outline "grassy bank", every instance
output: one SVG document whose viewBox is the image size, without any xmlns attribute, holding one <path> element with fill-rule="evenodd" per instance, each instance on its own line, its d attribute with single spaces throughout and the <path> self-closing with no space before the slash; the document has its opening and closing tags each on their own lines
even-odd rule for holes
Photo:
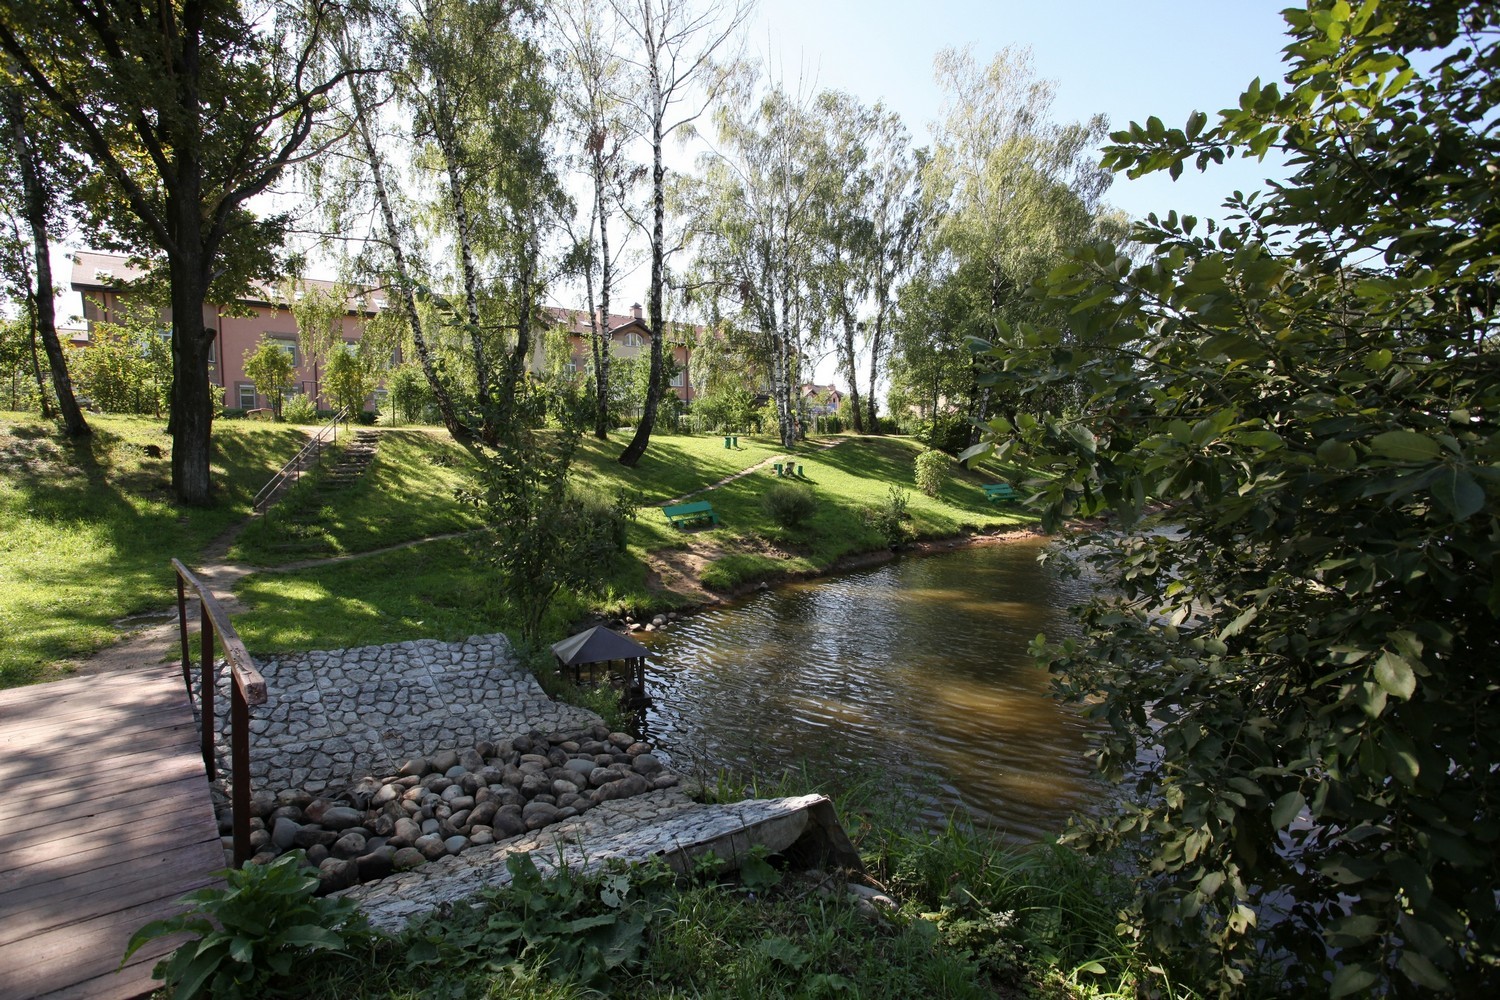
<svg viewBox="0 0 1500 1000">
<path fill-rule="evenodd" d="M 226 421 L 215 428 L 212 473 L 219 501 L 212 509 L 179 508 L 170 497 L 170 440 L 161 421 L 144 418 L 90 415 L 93 436 L 76 443 L 60 436 L 55 426 L 26 414 L 0 413 L 0 688 L 56 677 L 59 662 L 86 655 L 119 635 L 112 623 L 122 617 L 171 604 L 175 592 L 169 558 L 195 559 L 209 541 L 248 515 L 250 497 L 306 440 L 298 429 Z"/>
</svg>

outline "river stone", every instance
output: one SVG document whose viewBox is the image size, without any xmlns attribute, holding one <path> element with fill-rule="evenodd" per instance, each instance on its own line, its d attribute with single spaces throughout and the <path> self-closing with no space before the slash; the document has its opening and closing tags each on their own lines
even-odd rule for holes
<svg viewBox="0 0 1500 1000">
<path fill-rule="evenodd" d="M 484 755 L 479 752 L 477 748 L 468 748 L 459 753 L 458 764 L 468 771 L 481 771 L 484 766 Z"/>
<path fill-rule="evenodd" d="M 430 835 L 436 832 L 440 825 L 440 821 L 435 818 L 429 818 L 422 821 L 421 826 L 421 831 L 423 835 Z"/>
<path fill-rule="evenodd" d="M 399 799 L 406 790 L 395 783 L 387 783 L 382 785 L 372 798 L 370 803 L 371 807 L 382 807 Z"/>
<path fill-rule="evenodd" d="M 621 732 L 613 732 L 608 735 L 608 742 L 614 746 L 623 749 L 628 747 L 637 742 L 636 738 L 629 734 Z"/>
<path fill-rule="evenodd" d="M 630 797 L 641 794 L 650 789 L 650 783 L 640 775 L 631 774 L 596 788 L 591 794 L 591 800 L 596 804 L 606 801 Z"/>
<path fill-rule="evenodd" d="M 392 858 L 394 867 L 398 871 L 405 871 L 420 867 L 426 862 L 425 856 L 414 847 L 404 847 L 397 850 Z"/>
<path fill-rule="evenodd" d="M 571 806 L 560 808 L 555 819 L 559 822 L 573 817 L 579 814 L 579 810 Z"/>
<path fill-rule="evenodd" d="M 273 850 L 267 850 L 256 854 L 250 859 L 253 864 L 260 865 L 268 865 L 277 859 L 277 853 Z"/>
<path fill-rule="evenodd" d="M 356 809 L 364 810 L 369 808 L 376 794 L 380 791 L 382 786 L 372 777 L 364 777 L 351 786 L 344 795 Z"/>
<path fill-rule="evenodd" d="M 455 784 L 448 787 L 441 792 L 440 797 L 443 801 L 451 801 L 464 795 L 464 792 L 461 786 Z"/>
<path fill-rule="evenodd" d="M 321 844 L 315 844 L 305 850 L 305 856 L 309 864 L 317 868 L 324 861 L 331 857 L 329 849 L 325 846 Z"/>
<path fill-rule="evenodd" d="M 444 776 L 450 780 L 456 782 L 469 772 L 462 764 L 456 764 L 444 772 Z"/>
<path fill-rule="evenodd" d="M 253 852 L 257 852 L 265 848 L 271 841 L 271 837 L 270 833 L 264 830 L 253 830 L 249 836 L 249 846 Z M 230 846 L 232 847 L 232 838 L 229 838 L 231 842 Z"/>
<path fill-rule="evenodd" d="M 652 789 L 663 789 L 677 786 L 681 780 L 681 776 L 677 774 L 669 772 L 662 772 L 654 777 L 651 782 Z"/>
<path fill-rule="evenodd" d="M 586 779 L 596 765 L 591 759 L 583 758 L 571 758 L 564 766 L 565 768 L 581 775 Z"/>
<path fill-rule="evenodd" d="M 650 753 L 643 753 L 635 758 L 633 766 L 636 771 L 648 777 L 661 771 L 664 766 L 657 757 Z"/>
<path fill-rule="evenodd" d="M 347 888 L 357 883 L 359 875 L 358 865 L 352 860 L 330 858 L 318 864 L 319 892 L 325 894 Z"/>
<path fill-rule="evenodd" d="M 357 858 L 356 862 L 361 882 L 375 881 L 386 877 L 391 874 L 395 866 L 396 849 L 388 846 L 384 846 Z"/>
<path fill-rule="evenodd" d="M 418 823 L 410 819 L 405 819 L 396 821 L 393 839 L 404 842 L 397 846 L 411 846 L 423 833 Z"/>
<path fill-rule="evenodd" d="M 367 852 L 367 838 L 357 833 L 346 833 L 332 845 L 331 851 L 334 856 L 341 858 L 356 858 Z"/>
<path fill-rule="evenodd" d="M 454 835 L 449 837 L 443 842 L 446 850 L 450 855 L 455 855 L 460 853 L 471 843 L 467 837 L 460 835 Z"/>
<path fill-rule="evenodd" d="M 484 846 L 494 843 L 495 839 L 494 835 L 489 828 L 477 828 L 471 830 L 470 837 L 470 843 L 475 846 Z"/>
<path fill-rule="evenodd" d="M 268 818 L 273 827 L 276 821 L 284 818 L 300 824 L 305 818 L 301 808 L 294 805 L 283 805 L 277 807 Z"/>
<path fill-rule="evenodd" d="M 589 773 L 589 784 L 593 787 L 598 788 L 621 777 L 619 773 L 609 768 L 600 767 L 596 767 Z"/>
<path fill-rule="evenodd" d="M 511 741 L 512 749 L 517 752 L 524 754 L 530 752 L 534 741 L 528 736 L 523 735 L 521 736 L 513 737 Z"/>
<path fill-rule="evenodd" d="M 487 759 L 495 754 L 497 749 L 496 744 L 489 741 L 482 740 L 475 743 L 473 748 L 474 752 L 482 759 Z"/>
<path fill-rule="evenodd" d="M 445 825 L 451 832 L 456 833 L 460 832 L 466 824 L 470 822 L 470 812 L 467 810 L 463 810 L 453 813 L 447 820 Z"/>
<path fill-rule="evenodd" d="M 459 780 L 458 784 L 466 794 L 474 795 L 488 783 L 479 775 L 471 772 L 463 775 Z"/>
<path fill-rule="evenodd" d="M 450 750 L 444 750 L 432 755 L 431 760 L 431 765 L 434 770 L 441 772 L 445 772 L 459 764 L 459 757 L 456 751 Z"/>
<path fill-rule="evenodd" d="M 320 821 L 321 825 L 333 830 L 344 830 L 361 824 L 364 819 L 362 811 L 346 806 L 332 806 L 325 810 Z"/>
<path fill-rule="evenodd" d="M 492 799 L 476 804 L 469 816 L 470 825 L 489 825 L 499 808 L 500 803 Z"/>
<path fill-rule="evenodd" d="M 277 801 L 279 806 L 292 806 L 303 810 L 315 797 L 304 790 L 295 788 L 281 791 L 277 793 Z"/>
<path fill-rule="evenodd" d="M 573 781 L 558 779 L 551 782 L 551 793 L 558 798 L 568 795 L 577 793 L 578 787 Z"/>
<path fill-rule="evenodd" d="M 298 824 L 290 818 L 283 816 L 276 820 L 272 829 L 271 841 L 278 851 L 290 850 L 295 844 L 295 839 L 300 828 Z"/>
<path fill-rule="evenodd" d="M 557 820 L 558 811 L 556 807 L 547 803 L 533 802 L 527 805 L 523 811 L 523 819 L 527 830 L 536 830 L 551 824 Z"/>
<path fill-rule="evenodd" d="M 545 774 L 533 773 L 526 774 L 521 785 L 521 793 L 529 797 L 534 797 L 548 792 L 551 787 L 551 780 Z"/>
<path fill-rule="evenodd" d="M 636 757 L 644 753 L 649 753 L 651 750 L 651 746 L 644 742 L 635 742 L 626 748 L 626 753 L 632 757 Z"/>
<path fill-rule="evenodd" d="M 421 777 L 426 775 L 433 769 L 427 758 L 415 757 L 406 761 L 398 771 L 399 776 L 410 776 Z"/>
<path fill-rule="evenodd" d="M 370 829 L 372 834 L 382 837 L 388 837 L 394 832 L 395 820 L 392 816 L 383 813 L 376 816 L 370 823 Z"/>
<path fill-rule="evenodd" d="M 260 790 L 252 793 L 250 804 L 250 812 L 253 817 L 265 818 L 270 816 L 277 807 L 279 803 L 276 795 L 268 790 Z"/>
<path fill-rule="evenodd" d="M 454 812 L 472 809 L 476 803 L 474 796 L 458 796 L 448 803 L 449 808 Z"/>
<path fill-rule="evenodd" d="M 330 848 L 338 839 L 339 835 L 334 832 L 310 825 L 299 828 L 294 837 L 295 846 L 306 849 L 318 845 Z"/>
<path fill-rule="evenodd" d="M 322 798 L 318 798 L 311 801 L 303 807 L 303 812 L 307 822 L 315 824 L 321 824 L 326 811 L 334 806 L 333 802 Z"/>
<path fill-rule="evenodd" d="M 427 860 L 436 860 L 447 855 L 447 851 L 442 838 L 434 834 L 422 836 L 414 845 Z"/>
<path fill-rule="evenodd" d="M 525 832 L 527 828 L 520 806 L 514 805 L 506 805 L 497 811 L 491 824 L 497 837 L 503 839 L 515 836 Z"/>
</svg>

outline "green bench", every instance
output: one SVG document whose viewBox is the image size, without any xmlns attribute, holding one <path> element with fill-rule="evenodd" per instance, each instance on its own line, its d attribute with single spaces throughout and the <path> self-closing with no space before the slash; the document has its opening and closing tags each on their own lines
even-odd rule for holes
<svg viewBox="0 0 1500 1000">
<path fill-rule="evenodd" d="M 981 485 L 981 489 L 985 492 L 987 500 L 992 503 L 1001 502 L 1011 503 L 1020 501 L 1019 495 L 1009 483 Z"/>
<path fill-rule="evenodd" d="M 713 524 L 719 524 L 719 518 L 708 501 L 699 501 L 685 504 L 665 506 L 661 509 L 671 525 L 680 528 L 690 523 L 706 520 Z"/>
</svg>

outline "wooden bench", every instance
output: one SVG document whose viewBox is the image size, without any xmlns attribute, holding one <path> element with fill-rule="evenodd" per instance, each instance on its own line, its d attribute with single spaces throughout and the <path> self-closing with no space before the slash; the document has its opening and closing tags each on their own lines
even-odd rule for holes
<svg viewBox="0 0 1500 1000">
<path fill-rule="evenodd" d="M 1020 501 L 1019 495 L 1009 483 L 984 484 L 980 488 L 985 492 L 987 500 L 992 503 L 1001 502 L 1011 503 Z"/>
<path fill-rule="evenodd" d="M 661 509 L 671 525 L 680 528 L 689 523 L 706 520 L 713 524 L 719 524 L 719 518 L 708 501 L 699 501 L 685 504 L 665 506 Z"/>
</svg>

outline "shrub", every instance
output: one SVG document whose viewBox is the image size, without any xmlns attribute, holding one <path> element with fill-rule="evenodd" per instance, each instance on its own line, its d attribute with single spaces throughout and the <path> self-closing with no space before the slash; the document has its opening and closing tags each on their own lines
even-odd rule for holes
<svg viewBox="0 0 1500 1000">
<path fill-rule="evenodd" d="M 318 414 L 316 407 L 312 399 L 306 395 L 298 395 L 287 400 L 283 406 L 283 419 L 289 423 L 306 424 L 316 423 Z"/>
<path fill-rule="evenodd" d="M 175 918 L 148 923 L 131 938 L 125 956 L 126 960 L 151 939 L 188 932 L 197 935 L 157 965 L 152 974 L 165 982 L 177 1000 L 211 996 L 218 999 L 272 995 L 279 980 L 289 987 L 294 968 L 302 976 L 310 952 L 341 952 L 372 937 L 352 899 L 313 898 L 320 880 L 301 867 L 306 857 L 299 849 L 283 855 L 267 866 L 248 863 L 242 868 L 223 871 L 228 888 L 204 888 L 182 898 L 191 908 Z"/>
<path fill-rule="evenodd" d="M 952 461 L 945 452 L 929 450 L 918 455 L 915 461 L 915 483 L 928 497 L 937 497 L 950 477 Z"/>
<path fill-rule="evenodd" d="M 811 489 L 803 485 L 783 483 L 774 486 L 763 495 L 762 506 L 767 515 L 775 522 L 785 528 L 793 528 L 805 522 L 816 511 L 816 499 Z"/>
<path fill-rule="evenodd" d="M 886 504 L 882 507 L 866 508 L 864 512 L 865 523 L 879 533 L 892 548 L 898 547 L 907 540 L 909 533 L 906 523 L 909 517 L 908 510 L 910 493 L 893 485 L 889 489 Z"/>
</svg>

